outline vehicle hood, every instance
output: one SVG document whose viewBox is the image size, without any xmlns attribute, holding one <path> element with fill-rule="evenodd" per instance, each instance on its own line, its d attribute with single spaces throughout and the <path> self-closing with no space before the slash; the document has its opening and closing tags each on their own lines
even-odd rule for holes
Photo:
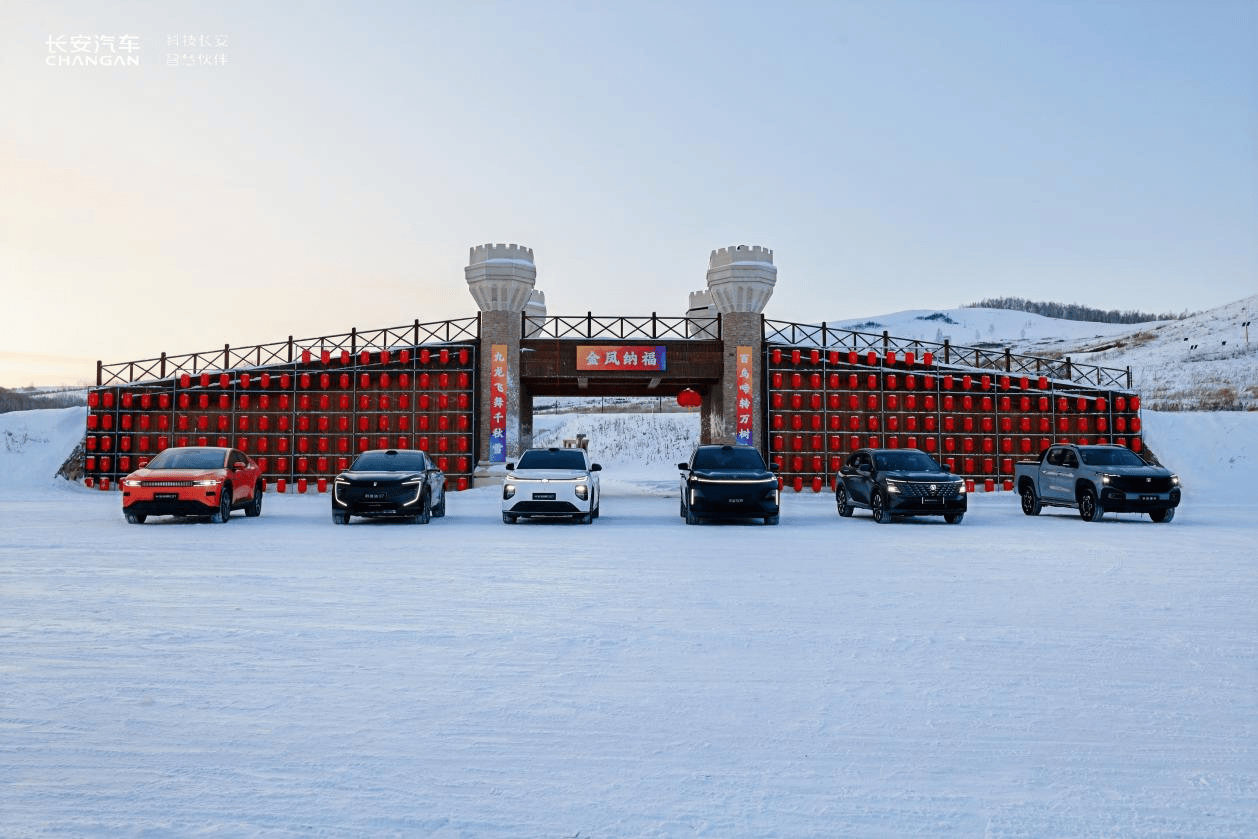
<svg viewBox="0 0 1258 839">
<path fill-rule="evenodd" d="M 888 479 L 914 482 L 937 483 L 949 483 L 964 480 L 957 475 L 950 473 L 927 471 L 897 470 L 887 470 L 879 473 L 880 477 Z"/>
<path fill-rule="evenodd" d="M 696 478 L 714 480 L 735 480 L 740 481 L 777 480 L 773 473 L 764 470 L 754 469 L 694 469 L 691 474 Z"/>
<path fill-rule="evenodd" d="M 1104 474 L 1128 477 L 1168 477 L 1172 475 L 1171 471 L 1163 467 L 1151 465 L 1143 466 L 1099 466 L 1089 467 L 1099 474 Z"/>
<path fill-rule="evenodd" d="M 343 473 L 338 477 L 354 482 L 377 482 L 390 483 L 403 482 L 409 480 L 420 480 L 424 477 L 422 472 L 378 471 L 348 471 Z"/>
<path fill-rule="evenodd" d="M 508 481 L 513 477 L 520 480 L 574 480 L 589 476 L 593 474 L 585 470 L 565 469 L 517 469 L 508 473 Z"/>
<path fill-rule="evenodd" d="M 224 477 L 228 470 L 224 468 L 206 469 L 164 469 L 154 470 L 146 467 L 129 474 L 127 479 L 140 480 L 189 481 L 209 479 L 219 479 Z"/>
</svg>

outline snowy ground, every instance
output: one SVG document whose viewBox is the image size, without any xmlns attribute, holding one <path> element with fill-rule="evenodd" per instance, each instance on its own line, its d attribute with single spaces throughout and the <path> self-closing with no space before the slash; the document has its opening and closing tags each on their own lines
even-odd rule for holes
<svg viewBox="0 0 1258 839">
<path fill-rule="evenodd" d="M 61 486 L 47 480 L 82 431 L 81 411 L 0 416 L 0 465 L 9 477 L 0 493 L 0 835 L 29 836 L 838 837 L 1251 837 L 1258 834 L 1258 611 L 1253 484 L 1258 414 L 1145 414 L 1149 443 L 1184 477 L 1186 502 L 1171 525 L 1127 515 L 1088 525 L 1062 510 L 1028 520 L 1011 494 L 977 495 L 960 527 L 925 520 L 878 527 L 864 514 L 840 521 L 829 495 L 787 495 L 781 526 L 684 526 L 669 471 L 606 451 L 604 515 L 593 525 L 501 525 L 494 489 L 451 495 L 449 516 L 424 527 L 387 523 L 332 527 L 326 497 L 268 495 L 262 518 L 225 524 L 123 524 L 117 495 Z"/>
</svg>

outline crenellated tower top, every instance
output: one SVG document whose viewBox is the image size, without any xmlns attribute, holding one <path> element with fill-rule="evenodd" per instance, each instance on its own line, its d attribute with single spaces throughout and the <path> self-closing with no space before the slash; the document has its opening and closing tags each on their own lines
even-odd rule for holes
<svg viewBox="0 0 1258 839">
<path fill-rule="evenodd" d="M 529 301 L 536 282 L 536 269 L 531 248 L 514 244 L 486 244 L 470 248 L 468 265 L 464 270 L 469 289 L 481 311 L 501 311 L 518 312 L 524 310 Z"/>
<path fill-rule="evenodd" d="M 773 250 L 760 246 L 736 245 L 711 251 L 707 276 L 708 288 L 718 312 L 725 314 L 739 312 L 758 314 L 762 312 L 772 294 L 776 281 L 777 270 L 773 263 Z"/>
</svg>

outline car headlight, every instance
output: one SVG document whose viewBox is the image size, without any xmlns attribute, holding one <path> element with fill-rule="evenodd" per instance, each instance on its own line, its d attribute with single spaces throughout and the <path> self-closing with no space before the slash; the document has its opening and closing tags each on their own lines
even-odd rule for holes
<svg viewBox="0 0 1258 839">
<path fill-rule="evenodd" d="M 1180 482 L 1178 475 L 1171 475 L 1171 482 L 1173 486 L 1178 486 Z"/>
<path fill-rule="evenodd" d="M 122 482 L 124 486 L 129 487 L 138 487 L 142 486 L 142 482 L 140 480 L 130 479 L 124 479 Z"/>
<path fill-rule="evenodd" d="M 956 483 L 957 489 L 958 494 L 966 494 L 967 490 L 965 481 L 960 481 Z"/>
<path fill-rule="evenodd" d="M 206 487 L 213 486 L 217 486 L 221 483 L 221 479 L 201 479 L 193 481 L 193 485 L 196 486 Z"/>
<path fill-rule="evenodd" d="M 889 480 L 887 483 L 887 491 L 891 494 L 899 494 L 902 490 L 902 486 L 901 482 Z"/>
<path fill-rule="evenodd" d="M 516 488 L 515 484 L 509 483 L 504 483 L 503 488 L 503 500 L 510 500 L 516 493 Z"/>
<path fill-rule="evenodd" d="M 584 500 L 588 500 L 589 494 L 589 486 L 583 483 L 579 483 L 575 488 L 575 494 L 578 499 Z"/>
</svg>

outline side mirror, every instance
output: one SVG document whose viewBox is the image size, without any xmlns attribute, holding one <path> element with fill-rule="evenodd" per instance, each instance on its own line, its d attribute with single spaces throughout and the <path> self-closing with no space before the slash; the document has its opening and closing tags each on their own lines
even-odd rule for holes
<svg viewBox="0 0 1258 839">
<path fill-rule="evenodd" d="M 247 464 L 241 461 L 237 461 L 232 464 L 233 471 L 239 471 L 245 468 Z"/>
<path fill-rule="evenodd" d="M 685 462 L 677 463 L 677 468 L 682 471 L 686 471 L 689 470 L 689 464 Z"/>
<path fill-rule="evenodd" d="M 952 467 L 945 463 L 941 465 L 942 470 L 946 473 L 952 473 Z"/>
<path fill-rule="evenodd" d="M 781 471 L 782 467 L 780 462 L 773 462 L 768 469 L 772 472 L 777 473 Z"/>
<path fill-rule="evenodd" d="M 872 467 L 868 464 L 862 463 L 856 467 L 858 472 L 864 475 L 868 475 L 872 473 Z"/>
<path fill-rule="evenodd" d="M 515 463 L 507 463 L 506 468 L 509 471 L 513 471 L 515 467 Z"/>
<path fill-rule="evenodd" d="M 599 463 L 594 463 L 591 467 L 591 471 L 593 472 L 602 471 L 602 467 Z"/>
</svg>

